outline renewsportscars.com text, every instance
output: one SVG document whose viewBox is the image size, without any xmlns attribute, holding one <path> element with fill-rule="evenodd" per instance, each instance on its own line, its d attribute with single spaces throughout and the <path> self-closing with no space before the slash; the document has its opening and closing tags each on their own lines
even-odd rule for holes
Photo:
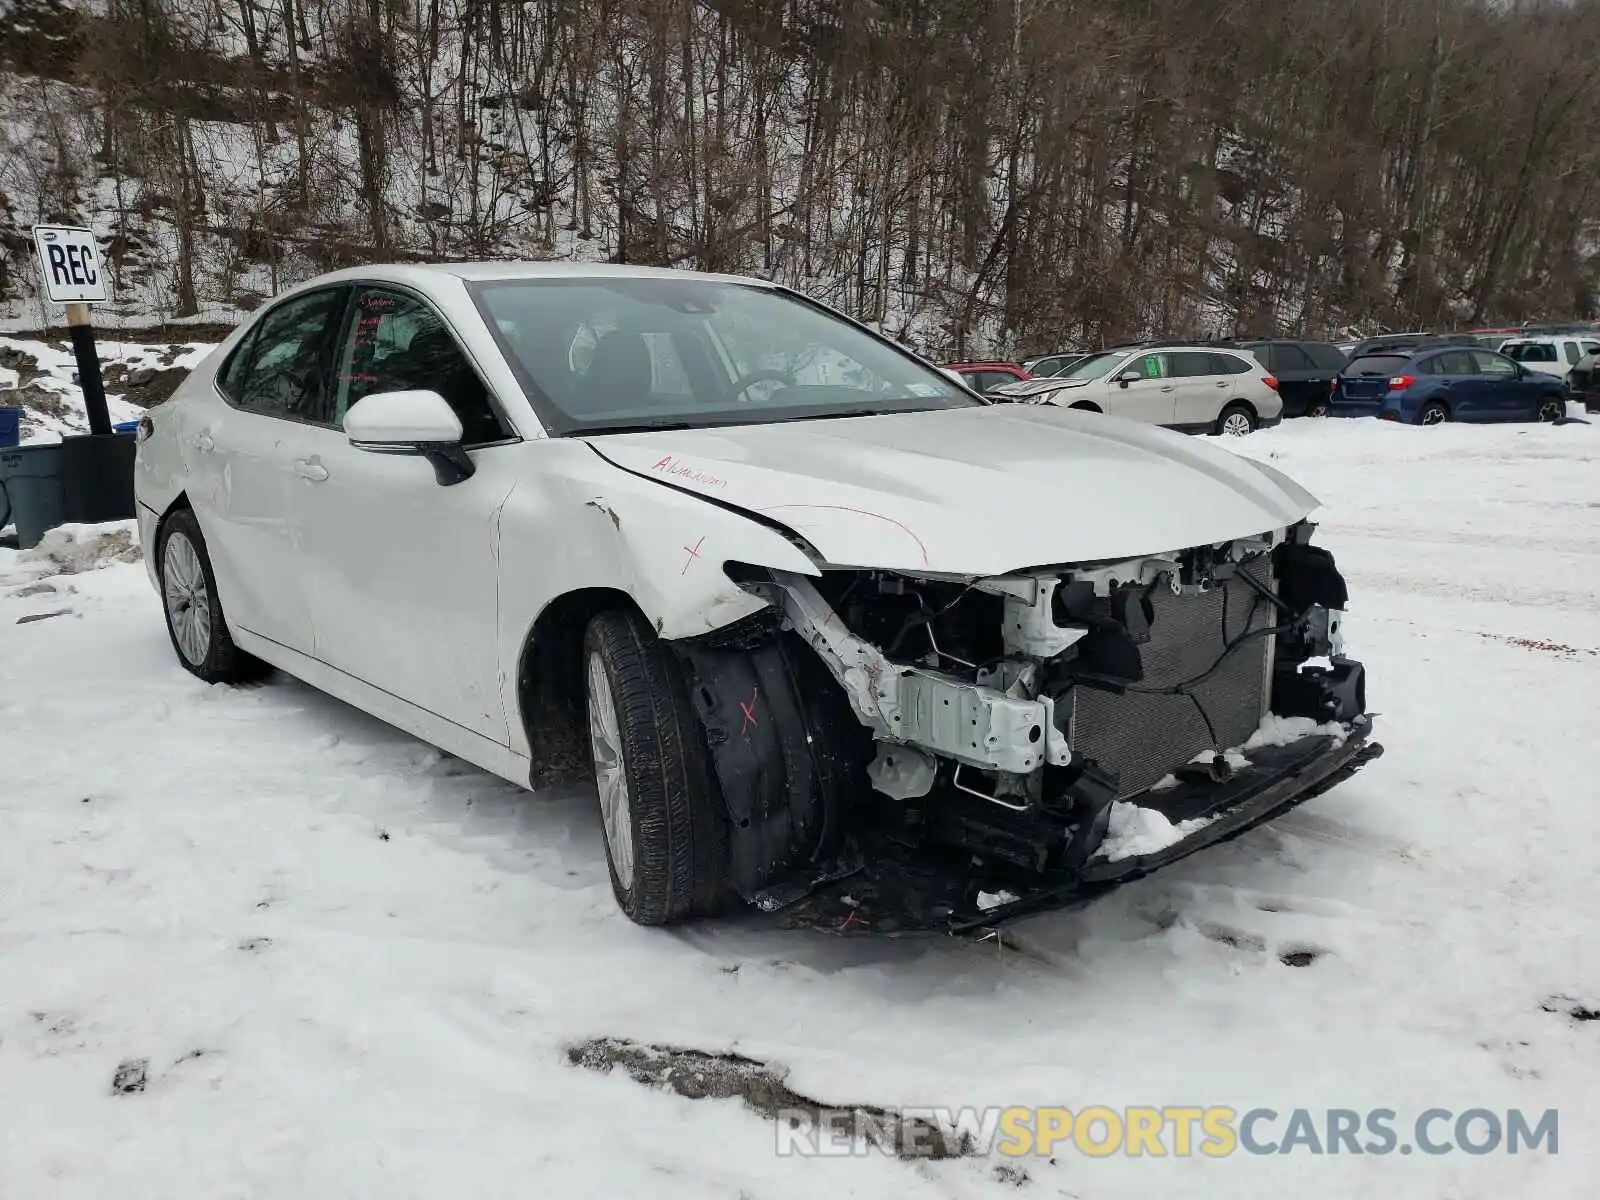
<svg viewBox="0 0 1600 1200">
<path fill-rule="evenodd" d="M 780 1156 L 937 1155 L 944 1146 L 962 1145 L 968 1153 L 1048 1157 L 1073 1152 L 1091 1157 L 1228 1157 L 1234 1155 L 1422 1155 L 1558 1154 L 1559 1111 L 1430 1108 L 1404 1118 L 1393 1109 L 1237 1109 L 1227 1106 L 1015 1107 L 911 1108 L 875 1115 L 859 1111 L 778 1110 L 777 1151 Z"/>
</svg>

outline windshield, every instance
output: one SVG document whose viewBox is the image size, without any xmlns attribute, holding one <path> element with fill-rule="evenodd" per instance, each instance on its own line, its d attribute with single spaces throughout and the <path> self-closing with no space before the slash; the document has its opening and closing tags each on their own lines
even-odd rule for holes
<svg viewBox="0 0 1600 1200">
<path fill-rule="evenodd" d="M 756 286 L 687 277 L 680 279 L 635 277 L 491 281 L 471 286 L 472 296 L 548 430 L 555 435 L 716 426 L 979 406 L 982 402 L 934 368 L 924 366 L 887 343 L 794 295 Z"/>
<path fill-rule="evenodd" d="M 1107 373 L 1117 364 L 1131 356 L 1129 351 L 1113 351 L 1090 355 L 1067 370 L 1052 377 L 1057 380 L 1090 380 L 1099 378 Z"/>
<path fill-rule="evenodd" d="M 1520 362 L 1555 362 L 1557 358 L 1556 347 L 1550 344 L 1526 342 L 1522 343 L 1513 343 L 1502 346 L 1501 352 L 1511 358 Z"/>
</svg>

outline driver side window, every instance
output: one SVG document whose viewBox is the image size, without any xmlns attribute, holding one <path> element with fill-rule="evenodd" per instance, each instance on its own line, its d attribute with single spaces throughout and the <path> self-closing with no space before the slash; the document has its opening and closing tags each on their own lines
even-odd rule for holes
<svg viewBox="0 0 1600 1200">
<path fill-rule="evenodd" d="M 407 390 L 429 390 L 439 393 L 455 412 L 463 428 L 463 444 L 472 445 L 496 441 L 507 436 L 486 389 L 440 317 L 419 300 L 403 292 L 376 287 L 359 288 L 334 378 L 333 421 L 341 425 L 350 407 L 369 394 Z"/>
</svg>

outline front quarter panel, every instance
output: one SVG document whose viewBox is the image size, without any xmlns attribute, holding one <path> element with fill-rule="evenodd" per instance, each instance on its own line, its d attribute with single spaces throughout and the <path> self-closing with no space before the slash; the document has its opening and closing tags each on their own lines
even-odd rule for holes
<svg viewBox="0 0 1600 1200">
<path fill-rule="evenodd" d="M 499 657 L 507 710 L 517 712 L 515 667 L 538 618 L 548 605 L 571 593 L 599 588 L 628 595 L 660 637 L 672 640 L 692 637 L 726 626 L 765 607 L 765 603 L 735 585 L 723 568 L 727 562 L 741 562 L 809 575 L 820 574 L 810 557 L 779 533 L 740 514 L 664 484 L 642 479 L 606 462 L 580 440 L 556 438 L 525 443 L 514 451 L 527 459 L 522 478 L 501 512 Z M 513 748 L 526 754 L 525 733 L 513 722 Z"/>
</svg>

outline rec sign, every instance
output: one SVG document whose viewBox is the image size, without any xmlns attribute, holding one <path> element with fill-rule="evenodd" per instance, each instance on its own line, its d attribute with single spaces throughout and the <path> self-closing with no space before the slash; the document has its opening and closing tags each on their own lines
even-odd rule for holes
<svg viewBox="0 0 1600 1200">
<path fill-rule="evenodd" d="M 102 302 L 107 300 L 106 284 L 93 232 L 87 228 L 39 225 L 32 227 L 41 265 L 41 276 L 49 301 L 60 304 Z"/>
</svg>

